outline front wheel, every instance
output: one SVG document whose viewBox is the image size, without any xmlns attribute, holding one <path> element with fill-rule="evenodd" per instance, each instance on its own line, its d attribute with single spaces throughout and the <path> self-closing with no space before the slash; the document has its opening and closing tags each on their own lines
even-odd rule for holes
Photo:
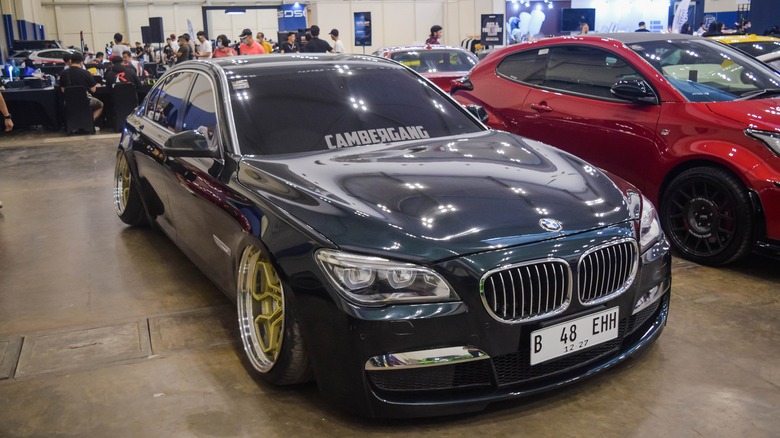
<svg viewBox="0 0 780 438">
<path fill-rule="evenodd" d="M 275 384 L 281 385 L 301 383 L 311 379 L 311 370 L 301 331 L 289 296 L 285 295 L 285 289 L 269 256 L 260 247 L 250 246 L 244 250 L 239 266 L 238 279 L 238 311 L 240 332 L 246 355 L 250 363 L 263 379 Z"/>
<path fill-rule="evenodd" d="M 661 219 L 667 234 L 682 256 L 700 264 L 715 266 L 732 262 L 747 255 L 751 251 L 755 229 L 755 215 L 747 191 L 740 180 L 725 170 L 707 167 L 691 168 L 675 177 L 664 192 L 661 205 Z"/>
</svg>

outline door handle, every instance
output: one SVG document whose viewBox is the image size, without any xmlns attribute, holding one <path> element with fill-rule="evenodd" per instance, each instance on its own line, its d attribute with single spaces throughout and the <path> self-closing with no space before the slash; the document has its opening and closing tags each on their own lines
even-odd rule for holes
<svg viewBox="0 0 780 438">
<path fill-rule="evenodd" d="M 531 109 L 535 110 L 539 112 L 552 112 L 553 110 L 551 107 L 546 104 L 546 102 L 542 102 L 540 103 L 533 103 L 530 105 Z"/>
</svg>

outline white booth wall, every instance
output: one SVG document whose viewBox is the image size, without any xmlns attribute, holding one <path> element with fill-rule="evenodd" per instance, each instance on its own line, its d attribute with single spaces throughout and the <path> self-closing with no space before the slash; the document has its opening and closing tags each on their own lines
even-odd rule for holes
<svg viewBox="0 0 780 438">
<path fill-rule="evenodd" d="M 632 32 L 637 28 L 640 21 L 646 22 L 649 28 L 653 22 L 658 22 L 665 30 L 668 19 L 670 0 L 571 0 L 571 8 L 594 8 L 596 11 L 594 28 L 589 31 L 602 33 L 611 32 Z"/>
<path fill-rule="evenodd" d="M 504 13 L 504 2 L 500 0 L 319 0 L 308 2 L 308 25 L 317 24 L 322 28 L 324 39 L 328 39 L 327 33 L 333 28 L 338 28 L 347 51 L 362 53 L 363 47 L 354 47 L 353 12 L 372 12 L 372 46 L 365 49 L 367 54 L 380 47 L 421 43 L 426 39 L 432 25 L 439 24 L 444 27 L 442 43 L 456 45 L 466 37 L 479 35 L 481 14 Z M 189 31 L 187 22 L 189 18 L 195 32 L 203 29 L 202 6 L 241 6 L 243 2 L 184 0 L 147 2 L 135 0 L 41 0 L 42 20 L 48 38 L 61 40 L 67 46 L 80 46 L 79 34 L 83 32 L 85 42 L 92 51 L 103 50 L 116 32 L 122 33 L 128 42 L 142 41 L 141 26 L 148 26 L 148 17 L 162 17 L 166 36 L 172 33 L 178 35 Z M 219 11 L 209 12 L 209 37 L 213 39 L 220 34 L 225 34 L 233 41 L 243 28 L 249 28 L 255 33 L 262 30 L 268 38 L 276 38 L 277 26 L 276 13 L 273 9 L 259 10 L 248 9 L 246 14 L 227 15 Z M 245 5 L 278 5 L 280 2 L 244 2 Z"/>
</svg>

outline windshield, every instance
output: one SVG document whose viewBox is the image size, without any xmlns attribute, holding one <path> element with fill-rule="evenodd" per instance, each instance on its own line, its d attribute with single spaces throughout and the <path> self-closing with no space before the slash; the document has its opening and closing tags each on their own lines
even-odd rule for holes
<svg viewBox="0 0 780 438">
<path fill-rule="evenodd" d="M 780 41 L 768 41 L 764 42 L 747 42 L 735 43 L 731 45 L 738 48 L 753 56 L 757 56 L 768 53 L 774 52 L 780 50 Z"/>
<path fill-rule="evenodd" d="M 461 72 L 470 70 L 476 64 L 478 60 L 475 56 L 465 52 L 454 50 L 446 50 L 436 49 L 430 50 L 422 49 L 391 53 L 390 58 L 407 66 L 420 73 L 453 72 Z"/>
<path fill-rule="evenodd" d="M 698 39 L 688 40 L 663 40 L 629 44 L 630 48 L 642 56 L 661 73 L 681 93 L 688 99 L 695 102 L 717 102 L 737 100 L 752 96 L 763 91 L 762 95 L 768 97 L 767 90 L 780 91 L 780 75 L 756 60 L 737 50 L 713 41 Z"/>
<path fill-rule="evenodd" d="M 295 62 L 267 66 L 247 72 L 236 69 L 228 74 L 236 130 L 242 155 L 262 155 L 307 152 L 478 132 L 485 129 L 463 110 L 423 80 L 402 67 L 385 62 L 335 60 L 330 62 L 307 63 Z"/>
</svg>

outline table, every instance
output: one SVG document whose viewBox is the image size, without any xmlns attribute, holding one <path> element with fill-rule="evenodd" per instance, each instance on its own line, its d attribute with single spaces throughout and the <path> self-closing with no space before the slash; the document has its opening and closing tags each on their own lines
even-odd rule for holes
<svg viewBox="0 0 780 438">
<path fill-rule="evenodd" d="M 56 130 L 60 129 L 63 120 L 59 108 L 60 93 L 53 87 L 36 89 L 24 88 L 3 90 L 2 95 L 8 107 L 9 111 L 12 115 L 15 129 L 39 125 L 50 130 Z"/>
</svg>

